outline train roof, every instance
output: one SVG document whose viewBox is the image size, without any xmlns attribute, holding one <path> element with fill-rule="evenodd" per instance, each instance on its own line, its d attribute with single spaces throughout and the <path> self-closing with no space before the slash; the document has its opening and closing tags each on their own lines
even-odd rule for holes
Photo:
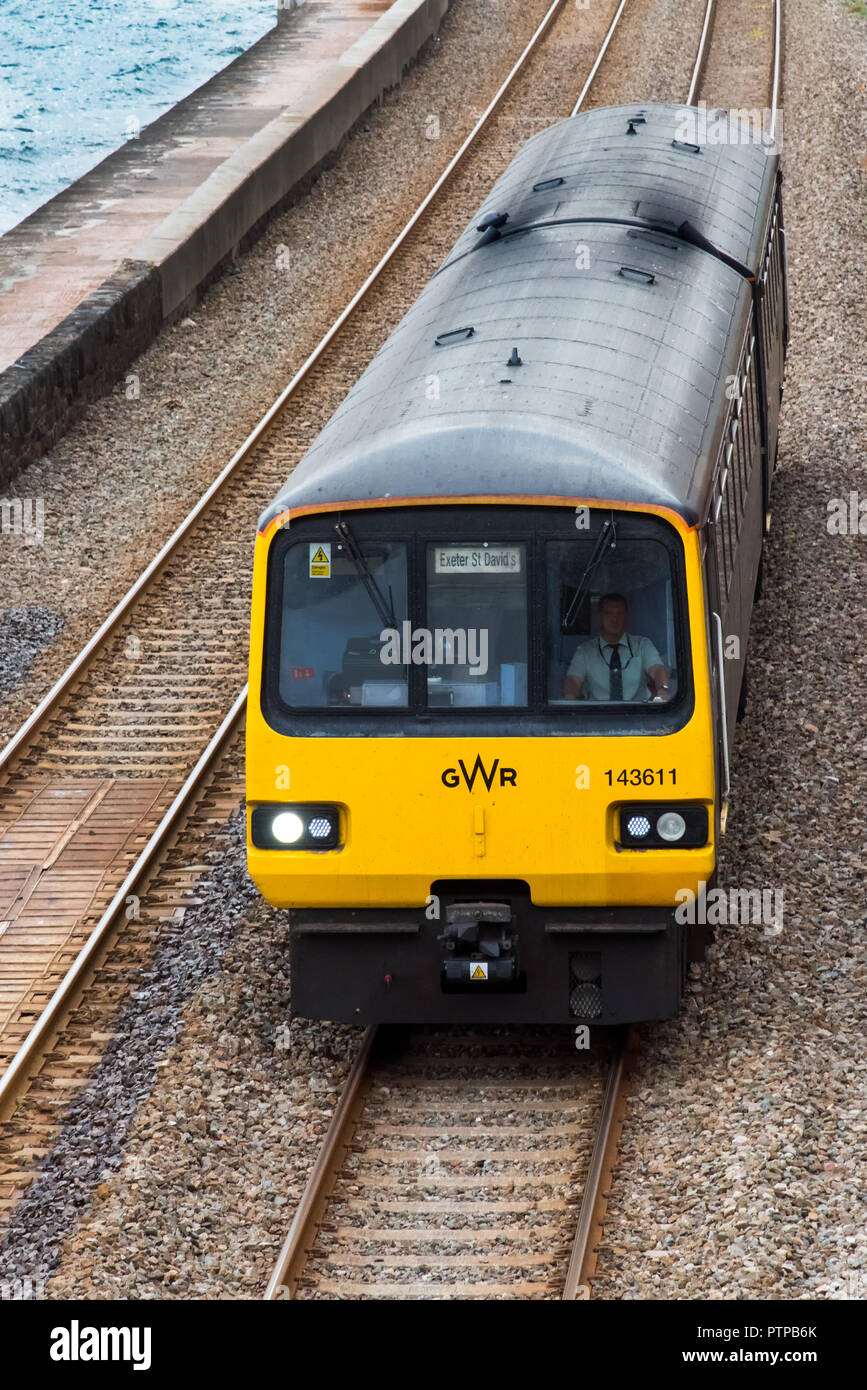
<svg viewBox="0 0 867 1390">
<path fill-rule="evenodd" d="M 757 270 L 776 180 L 777 157 L 756 143 L 689 143 L 688 107 L 646 105 L 600 109 L 560 122 L 529 140 L 492 191 L 476 218 L 305 455 L 259 524 L 288 509 L 381 499 L 502 495 L 611 500 L 670 507 L 691 524 L 702 519 L 724 425 L 727 377 L 734 374 L 750 315 L 751 277 Z M 694 109 L 696 136 L 705 114 Z"/>
</svg>

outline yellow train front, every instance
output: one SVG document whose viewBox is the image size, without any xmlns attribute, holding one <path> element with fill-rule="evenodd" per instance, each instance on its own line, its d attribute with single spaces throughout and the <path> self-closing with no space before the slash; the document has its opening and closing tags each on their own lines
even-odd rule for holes
<svg viewBox="0 0 867 1390">
<path fill-rule="evenodd" d="M 248 865 L 268 902 L 289 909 L 294 1013 L 356 1022 L 505 1021 L 613 1023 L 673 1016 L 679 1007 L 687 965 L 704 947 L 697 900 L 712 879 L 726 802 L 731 734 L 745 694 L 744 669 L 775 455 L 787 325 L 784 242 L 776 154 L 758 145 L 696 145 L 683 141 L 683 107 L 601 109 L 550 128 L 525 145 L 442 267 L 333 417 L 261 521 L 255 556 L 247 743 Z"/>
</svg>

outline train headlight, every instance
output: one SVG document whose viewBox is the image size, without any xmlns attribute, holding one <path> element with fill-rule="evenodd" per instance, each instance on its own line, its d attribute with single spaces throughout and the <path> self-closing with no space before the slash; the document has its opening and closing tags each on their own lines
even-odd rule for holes
<svg viewBox="0 0 867 1390">
<path fill-rule="evenodd" d="M 622 806 L 619 811 L 619 845 L 626 849 L 700 848 L 707 844 L 709 827 L 708 807 L 702 804 L 683 804 L 676 806 L 657 804 L 640 803 Z"/>
<path fill-rule="evenodd" d="M 676 842 L 682 839 L 686 831 L 686 822 L 681 814 L 673 811 L 662 813 L 656 823 L 656 830 L 658 835 L 667 842 Z"/>
<path fill-rule="evenodd" d="M 268 849 L 320 850 L 338 848 L 341 842 L 341 825 L 339 808 L 333 805 L 311 804 L 294 804 L 289 806 L 283 805 L 257 806 L 252 809 L 250 821 L 252 843 L 257 848 Z"/>
<path fill-rule="evenodd" d="M 647 836 L 651 829 L 651 824 L 647 817 L 643 815 L 634 815 L 629 817 L 626 824 L 626 829 L 629 836 L 635 839 L 641 839 Z"/>
<path fill-rule="evenodd" d="M 302 838 L 305 830 L 304 822 L 296 813 L 283 811 L 276 814 L 271 821 L 271 834 L 281 844 L 290 845 L 295 843 Z"/>
</svg>

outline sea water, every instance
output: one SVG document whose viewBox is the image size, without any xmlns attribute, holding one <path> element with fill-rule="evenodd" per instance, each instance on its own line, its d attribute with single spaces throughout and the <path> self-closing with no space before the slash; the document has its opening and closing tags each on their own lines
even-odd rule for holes
<svg viewBox="0 0 867 1390">
<path fill-rule="evenodd" d="M 241 54 L 277 22 L 277 0 L 0 0 L 0 233 L 12 227 Z"/>
</svg>

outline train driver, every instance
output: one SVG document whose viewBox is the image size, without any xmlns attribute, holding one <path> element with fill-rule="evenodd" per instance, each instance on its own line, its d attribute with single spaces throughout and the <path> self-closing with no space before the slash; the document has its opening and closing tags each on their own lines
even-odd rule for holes
<svg viewBox="0 0 867 1390">
<path fill-rule="evenodd" d="M 564 700 L 589 699 L 599 701 L 643 701 L 653 699 L 668 701 L 673 693 L 667 671 L 653 642 L 647 637 L 627 633 L 628 601 L 618 593 L 607 593 L 599 601 L 599 635 L 578 647 L 569 666 L 564 685 Z"/>
</svg>

